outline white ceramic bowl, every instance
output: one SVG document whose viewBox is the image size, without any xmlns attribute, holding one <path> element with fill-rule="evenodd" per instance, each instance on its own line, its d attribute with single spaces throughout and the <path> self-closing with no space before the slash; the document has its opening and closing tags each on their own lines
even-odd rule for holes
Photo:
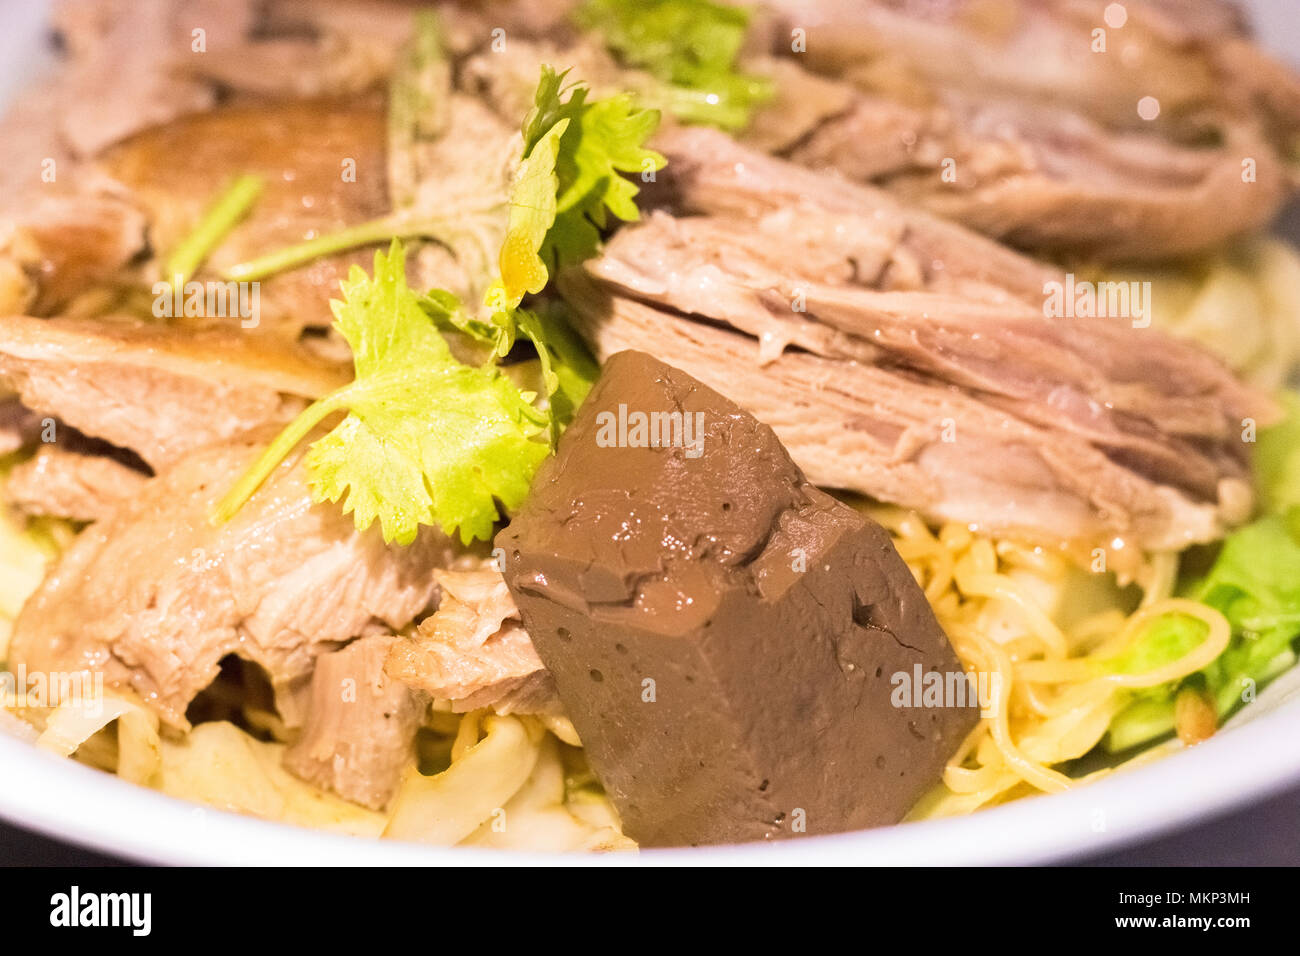
<svg viewBox="0 0 1300 956">
<path fill-rule="evenodd" d="M 197 807 L 47 754 L 0 732 L 0 817 L 47 835 L 135 860 L 171 864 L 364 865 L 472 865 L 509 863 L 588 864 L 1021 864 L 1061 861 L 1149 838 L 1300 784 L 1300 669 L 1272 685 L 1220 734 L 1195 748 L 1064 794 L 1028 799 L 961 818 L 763 845 L 592 856 L 507 853 L 486 850 L 444 849 L 335 836 Z M 0 9 L 0 100 L 13 95 L 44 59 L 39 55 L 46 3 L 29 1 Z M 1250 4 L 1265 42 L 1292 42 L 1291 59 L 1300 61 L 1300 11 L 1291 0 L 1257 0 Z"/>
</svg>

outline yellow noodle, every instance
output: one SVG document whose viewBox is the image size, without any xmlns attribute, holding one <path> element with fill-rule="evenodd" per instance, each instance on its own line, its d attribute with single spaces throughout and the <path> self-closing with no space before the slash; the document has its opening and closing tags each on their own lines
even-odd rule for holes
<svg viewBox="0 0 1300 956">
<path fill-rule="evenodd" d="M 945 767 L 941 782 L 909 818 L 953 815 L 1034 792 L 1063 790 L 1111 771 L 1106 768 L 1072 780 L 1059 767 L 1096 747 L 1125 698 L 1123 691 L 1162 684 L 1196 672 L 1220 654 L 1232 636 L 1226 621 L 1214 609 L 1172 597 L 1178 562 L 1177 554 L 1153 554 L 1141 571 L 1142 598 L 1136 613 L 1116 605 L 1091 614 L 1064 629 L 1021 581 L 1009 575 L 1014 570 L 1059 583 L 1069 571 L 1063 556 L 1015 542 L 981 539 L 964 526 L 950 522 L 933 533 L 915 514 L 878 507 L 871 514 L 895 536 L 896 546 L 923 587 L 960 660 L 967 668 L 990 678 L 996 690 L 992 705 Z M 1153 621 L 1166 614 L 1190 615 L 1207 623 L 1206 638 L 1179 659 L 1141 674 L 1111 675 L 1105 666 L 1133 643 Z"/>
<path fill-rule="evenodd" d="M 1204 668 L 1221 654 L 1231 640 L 1231 625 L 1220 612 L 1201 603 L 1185 599 L 1167 598 L 1141 608 L 1129 618 L 1117 643 L 1121 649 L 1128 647 L 1154 619 L 1172 614 L 1194 617 L 1205 622 L 1208 628 L 1207 636 L 1192 650 L 1179 659 L 1154 670 L 1138 674 L 1098 673 L 1106 657 L 1090 657 L 1059 661 L 1028 662 L 1020 666 L 1020 677 L 1029 681 L 1054 683 L 1096 680 L 1105 682 L 1114 687 L 1137 689 L 1155 686 L 1179 679 Z"/>
<path fill-rule="evenodd" d="M 1027 593 L 1014 581 L 1004 575 L 984 572 L 963 573 L 960 561 L 956 575 L 957 584 L 967 597 L 995 598 L 1003 601 L 1018 611 L 1033 634 L 1042 640 L 1046 648 L 1053 656 L 1064 657 L 1068 655 L 1068 640 L 1065 635 Z"/>
<path fill-rule="evenodd" d="M 480 722 L 483 715 L 482 711 L 474 711 L 464 715 L 458 725 L 455 740 L 451 749 L 451 758 L 453 762 L 459 760 L 472 747 L 477 743 L 479 738 Z"/>
</svg>

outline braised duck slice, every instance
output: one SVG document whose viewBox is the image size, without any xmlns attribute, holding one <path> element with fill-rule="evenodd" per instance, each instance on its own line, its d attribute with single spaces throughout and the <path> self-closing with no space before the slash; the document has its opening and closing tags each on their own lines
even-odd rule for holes
<svg viewBox="0 0 1300 956">
<path fill-rule="evenodd" d="M 348 382 L 348 369 L 284 343 L 274 343 L 227 327 L 183 329 L 128 320 L 39 319 L 15 316 L 0 319 L 0 383 L 18 393 L 27 408 L 53 416 L 84 433 L 132 451 L 157 470 L 189 451 L 264 423 L 287 421 L 307 403 Z"/>
<path fill-rule="evenodd" d="M 129 267 L 147 248 L 145 216 L 120 196 L 88 190 L 84 193 L 61 193 L 45 196 L 28 192 L 26 206 L 0 225 L 0 314 L 49 315 L 73 302 L 76 297 L 99 286 L 112 286 L 127 280 Z"/>
<path fill-rule="evenodd" d="M 1120 320 L 1046 315 L 1003 296 L 969 287 L 961 291 L 880 291 L 871 276 L 859 281 L 860 245 L 842 242 L 846 234 L 812 208 L 752 219 L 724 216 L 673 218 L 659 211 L 618 233 L 586 269 L 618 292 L 704 319 L 724 322 L 758 339 L 757 358 L 771 360 L 788 344 L 826 357 L 906 367 L 968 390 L 1040 426 L 1072 432 L 1106 450 L 1126 455 L 1131 464 L 1157 480 L 1213 498 L 1222 479 L 1247 479 L 1247 445 L 1240 440 L 1243 418 L 1268 415 L 1272 403 L 1244 386 L 1198 347 Z"/>
<path fill-rule="evenodd" d="M 354 802 L 377 810 L 387 805 L 395 793 L 403 772 L 414 759 L 415 736 L 429 702 L 426 695 L 384 675 L 384 661 L 397 638 L 390 634 L 374 634 L 361 637 L 341 649 L 320 655 L 316 660 L 304 724 L 300 735 L 284 754 L 284 766 L 300 778 Z"/>
<path fill-rule="evenodd" d="M 218 278 L 225 269 L 249 258 L 375 218 L 388 211 L 383 106 L 377 101 L 321 99 L 219 108 L 146 130 L 108 151 L 99 162 L 104 170 L 127 189 L 148 219 L 151 244 L 162 259 L 190 232 L 211 202 L 239 176 L 246 174 L 260 175 L 265 186 L 249 214 L 212 253 L 201 279 Z M 306 326 L 327 327 L 332 320 L 328 304 L 351 265 L 370 266 L 374 250 L 363 248 L 319 259 L 302 267 L 260 280 L 258 329 L 295 334 Z"/>
<path fill-rule="evenodd" d="M 770 213 L 783 213 L 797 229 L 800 209 L 813 209 L 835 226 L 833 241 L 843 248 L 852 244 L 859 280 L 890 289 L 943 288 L 965 290 L 978 283 L 986 297 L 997 292 L 1037 309 L 1042 307 L 1045 285 L 1060 280 L 1059 271 L 926 211 L 903 204 L 883 190 L 815 171 L 744 146 L 720 132 L 703 128 L 678 128 L 664 131 L 653 143 L 669 160 L 652 199 L 677 214 L 706 213 L 756 219 Z"/>
<path fill-rule="evenodd" d="M 899 87 L 920 85 L 960 89 L 979 96 L 1057 102 L 1113 128 L 1138 128 L 1152 121 L 1139 117 L 1137 102 L 1147 96 L 1160 104 L 1159 127 L 1172 130 L 1201 121 L 1208 110 L 1229 114 L 1257 102 L 1284 110 L 1276 119 L 1295 128 L 1300 113 L 1289 111 L 1285 99 L 1267 91 L 1274 78 L 1268 57 L 1253 46 L 1250 58 L 1240 49 L 1249 39 L 1239 8 L 1225 0 L 1172 0 L 1126 5 L 1124 23 L 1107 23 L 1107 0 L 1007 0 L 993 4 L 977 0 L 951 0 L 941 3 L 913 3 L 906 0 L 830 0 L 812 5 L 796 0 L 765 0 L 773 52 L 789 54 L 793 29 L 804 42 L 799 57 L 813 69 L 878 85 L 891 78 Z M 1096 30 L 1106 42 L 1100 49 Z"/>
<path fill-rule="evenodd" d="M 441 570 L 434 573 L 442 592 L 438 610 L 420 623 L 411 637 L 400 637 L 392 644 L 385 671 L 394 678 L 428 693 L 436 700 L 449 702 L 454 713 L 490 707 L 498 713 L 558 713 L 553 681 L 545 669 L 521 623 L 515 603 L 500 572 L 487 568 L 479 570 Z"/>
<path fill-rule="evenodd" d="M 380 219 L 394 210 L 394 192 L 445 223 L 416 238 L 433 239 L 413 256 L 414 281 L 421 287 L 445 288 L 465 298 L 481 297 L 493 268 L 491 257 L 503 234 L 512 160 L 520 151 L 518 132 L 481 104 L 458 94 L 447 94 L 440 136 L 418 146 L 410 163 L 413 182 L 392 182 L 384 111 L 378 99 L 290 100 L 271 104 L 224 107 L 146 131 L 106 153 L 100 164 L 147 213 L 153 247 L 165 255 L 193 228 L 209 203 L 239 175 L 261 176 L 265 186 L 245 218 L 225 236 L 197 277 L 200 281 L 240 276 L 230 268 L 310 239 Z M 333 323 L 329 301 L 339 296 L 339 283 L 353 266 L 371 267 L 375 244 L 317 257 L 273 274 L 249 278 L 258 285 L 257 329 L 295 336 L 306 327 L 323 328 Z M 405 232 L 399 223 L 376 231 L 375 243 Z"/>
<path fill-rule="evenodd" d="M 438 594 L 432 570 L 448 563 L 455 549 L 448 539 L 428 529 L 409 547 L 386 546 L 377 526 L 358 533 L 351 517 L 332 504 L 314 504 L 306 480 L 303 448 L 290 457 L 227 524 L 213 525 L 211 509 L 262 450 L 274 431 L 265 430 L 191 452 L 151 479 L 110 516 L 87 527 L 54 566 L 15 622 L 9 662 L 33 672 L 100 671 L 109 686 L 134 691 L 171 727 L 185 729 L 187 704 L 216 677 L 221 659 L 230 653 L 261 665 L 269 675 L 290 726 L 296 709 L 288 699 L 311 674 L 316 658 L 379 625 L 396 630 L 408 625 Z"/>
<path fill-rule="evenodd" d="M 65 71 L 59 80 L 61 133 L 77 156 L 89 156 L 139 130 L 211 107 L 217 97 L 213 85 L 181 75 L 178 68 L 187 58 L 205 55 L 193 49 L 200 28 L 205 52 L 209 37 L 215 45 L 243 34 L 251 25 L 255 4 L 250 0 L 229 0 L 218 5 L 197 0 L 72 0 L 58 5 L 53 26 L 67 55 Z"/>
<path fill-rule="evenodd" d="M 41 444 L 33 457 L 16 465 L 3 484 L 3 499 L 9 504 L 29 514 L 54 516 L 87 522 L 100 520 L 111 515 L 122 502 L 138 494 L 149 477 L 148 473 L 114 455 L 80 446 L 89 443 L 65 442 L 57 444 Z"/>
<path fill-rule="evenodd" d="M 1246 117 L 1223 123 L 1220 144 L 1182 146 L 1156 131 L 1108 130 L 1082 114 L 1046 104 L 974 98 L 965 93 L 939 91 L 939 104 L 899 102 L 880 95 L 860 94 L 851 109 L 820 124 L 788 152 L 789 157 L 810 167 L 833 169 L 852 179 L 875 182 L 902 198 L 1016 246 L 1109 261 L 1156 260 L 1202 252 L 1267 226 L 1294 190 L 1293 173 L 1260 128 Z"/>
</svg>

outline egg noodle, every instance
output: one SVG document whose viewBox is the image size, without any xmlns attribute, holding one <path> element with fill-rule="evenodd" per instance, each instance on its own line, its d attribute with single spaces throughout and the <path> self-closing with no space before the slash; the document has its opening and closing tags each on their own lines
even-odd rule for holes
<svg viewBox="0 0 1300 956">
<path fill-rule="evenodd" d="M 1072 778 L 1059 767 L 1092 751 L 1102 740 L 1111 721 L 1125 703 L 1125 692 L 1157 686 L 1195 673 L 1221 654 L 1231 639 L 1230 623 L 1215 608 L 1172 596 L 1178 556 L 1166 553 L 1150 557 L 1143 577 L 1146 582 L 1139 606 L 1129 614 L 1122 604 L 1122 592 L 1103 583 L 1096 593 L 1112 590 L 1113 604 L 1093 610 L 1064 628 L 1034 592 L 1062 595 L 1080 584 L 1083 573 L 1065 557 L 1042 549 L 977 536 L 964 526 L 949 523 L 934 533 L 916 514 L 892 508 L 870 508 L 871 515 L 890 530 L 899 553 L 909 565 L 964 666 L 974 674 L 984 674 L 996 697 L 946 766 L 941 783 L 912 812 L 911 819 L 956 815 L 1032 793 L 1063 791 L 1111 771 L 1109 766 Z M 1124 652 L 1156 619 L 1166 615 L 1185 615 L 1205 622 L 1208 634 L 1181 658 L 1142 673 L 1116 673 L 1103 666 Z M 1180 746 L 1177 739 L 1145 751 L 1125 765 L 1144 761 Z"/>
</svg>

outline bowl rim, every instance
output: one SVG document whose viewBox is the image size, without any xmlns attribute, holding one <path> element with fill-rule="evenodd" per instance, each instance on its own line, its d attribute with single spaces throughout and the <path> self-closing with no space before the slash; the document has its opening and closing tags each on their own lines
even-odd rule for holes
<svg viewBox="0 0 1300 956">
<path fill-rule="evenodd" d="M 256 818 L 180 800 L 42 750 L 27 742 L 0 732 L 0 761 L 10 780 L 24 783 L 0 788 L 0 817 L 18 826 L 136 862 L 179 865 L 421 866 L 512 865 L 1017 865 L 1062 862 L 1153 837 L 1268 796 L 1300 782 L 1300 699 L 1239 726 L 1228 728 L 1199 745 L 1062 793 L 1028 798 L 961 817 L 763 843 L 708 847 L 641 850 L 637 853 L 585 854 L 433 846 L 342 835 Z"/>
</svg>

